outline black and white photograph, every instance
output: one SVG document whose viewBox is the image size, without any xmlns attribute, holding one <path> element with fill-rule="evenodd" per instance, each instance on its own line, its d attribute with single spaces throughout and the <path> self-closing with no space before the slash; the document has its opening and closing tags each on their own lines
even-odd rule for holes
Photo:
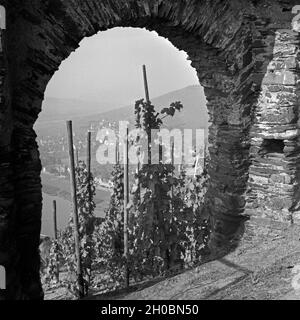
<svg viewBox="0 0 300 320">
<path fill-rule="evenodd" d="M 53 301 L 89 301 L 97 311 L 97 317 L 87 316 L 91 320 L 165 316 L 200 317 L 202 301 L 238 300 L 275 301 L 300 300 L 300 0 L 0 0 L 0 311 L 7 301 Z"/>
</svg>

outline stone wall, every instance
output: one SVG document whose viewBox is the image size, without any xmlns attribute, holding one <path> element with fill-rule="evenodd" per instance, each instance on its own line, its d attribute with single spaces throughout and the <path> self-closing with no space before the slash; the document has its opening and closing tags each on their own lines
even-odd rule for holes
<svg viewBox="0 0 300 320">
<path fill-rule="evenodd" d="M 299 41 L 298 32 L 291 29 L 292 7 L 298 3 L 293 1 L 197 0 L 38 0 L 31 1 L 12 0 L 0 2 L 7 7 L 7 30 L 1 34 L 0 69 L 0 94 L 1 100 L 0 127 L 0 263 L 8 269 L 8 288 L 6 298 L 23 299 L 38 299 L 42 297 L 39 275 L 39 260 L 38 247 L 41 219 L 41 199 L 40 162 L 33 126 L 40 113 L 46 85 L 63 60 L 76 49 L 83 38 L 104 30 L 118 26 L 142 27 L 156 31 L 163 37 L 167 38 L 178 48 L 187 51 L 193 67 L 197 70 L 200 84 L 205 88 L 211 124 L 209 134 L 211 160 L 208 167 L 210 183 L 206 201 L 213 226 L 211 248 L 221 247 L 242 231 L 243 222 L 251 215 L 268 217 L 279 220 L 297 221 L 299 192 L 298 179 L 299 172 L 298 131 L 298 51 Z"/>
<path fill-rule="evenodd" d="M 250 189 L 248 207 L 252 209 L 252 213 L 257 216 L 269 217 L 276 220 L 293 222 L 299 220 L 299 141 L 299 128 L 298 124 L 299 104 L 298 98 L 299 92 L 299 34 L 287 29 L 277 29 L 275 33 L 273 53 L 273 58 L 267 66 L 267 71 L 262 82 L 260 95 L 256 107 L 256 117 L 251 132 L 252 141 L 251 152 L 253 159 L 250 171 L 249 185 Z"/>
</svg>

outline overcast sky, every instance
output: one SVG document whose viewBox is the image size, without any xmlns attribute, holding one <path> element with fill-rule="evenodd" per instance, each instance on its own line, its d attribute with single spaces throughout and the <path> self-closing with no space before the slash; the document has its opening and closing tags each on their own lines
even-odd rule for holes
<svg viewBox="0 0 300 320">
<path fill-rule="evenodd" d="M 167 40 L 159 36 L 154 32 L 150 32 L 144 29 L 130 28 L 115 28 L 85 39 L 80 43 L 80 47 L 64 61 L 49 83 L 46 92 L 46 97 L 74 99 L 114 103 L 116 106 L 125 105 L 144 97 L 142 70 L 142 65 L 147 64 L 150 96 L 155 97 L 174 90 L 190 85 L 198 84 L 196 72 L 190 65 L 186 53 L 177 49 Z"/>
</svg>

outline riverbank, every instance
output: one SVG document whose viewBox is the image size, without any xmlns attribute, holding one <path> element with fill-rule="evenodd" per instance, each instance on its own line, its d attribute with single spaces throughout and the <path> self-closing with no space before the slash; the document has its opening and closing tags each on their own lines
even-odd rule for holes
<svg viewBox="0 0 300 320">
<path fill-rule="evenodd" d="M 42 173 L 41 177 L 42 179 L 43 192 L 51 196 L 57 196 L 66 200 L 71 201 L 70 188 L 70 182 L 66 179 L 62 177 L 58 177 L 47 173 Z M 101 210 L 105 211 L 110 200 L 111 194 L 110 189 L 100 188 L 96 188 L 96 194 L 94 200 L 97 207 L 97 211 Z"/>
<path fill-rule="evenodd" d="M 70 189 L 70 185 L 69 181 L 63 178 L 52 175 L 43 172 L 41 176 L 42 180 L 43 201 L 42 220 L 42 234 L 53 237 L 53 200 L 56 200 L 57 204 L 57 211 L 58 229 L 64 229 L 68 223 L 72 208 L 71 201 Z M 111 195 L 110 190 L 102 190 L 96 189 L 95 204 L 96 204 L 95 215 L 97 217 L 105 217 L 105 212 L 108 207 Z"/>
</svg>

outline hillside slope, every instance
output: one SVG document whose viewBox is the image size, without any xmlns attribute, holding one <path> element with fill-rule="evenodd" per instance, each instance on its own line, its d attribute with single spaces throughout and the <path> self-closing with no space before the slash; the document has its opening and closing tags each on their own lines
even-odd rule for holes
<svg viewBox="0 0 300 320">
<path fill-rule="evenodd" d="M 91 115 L 99 112 L 99 110 L 107 111 L 116 106 L 113 105 L 113 104 L 106 102 L 100 104 L 96 102 L 73 99 L 65 99 L 50 97 L 46 97 L 43 103 L 42 107 L 42 111 L 39 116 L 38 123 L 61 120 L 66 120 L 70 118 Z"/>
<path fill-rule="evenodd" d="M 99 106 L 99 110 L 107 109 L 105 112 L 96 113 L 97 107 L 94 103 L 72 100 L 51 99 L 44 100 L 43 110 L 35 126 L 38 135 L 44 136 L 49 135 L 54 135 L 65 134 L 65 120 L 73 120 L 75 130 L 87 130 L 91 122 L 95 123 L 104 119 L 111 121 L 134 121 L 134 103 L 130 106 L 120 108 L 111 110 L 113 107 L 106 103 L 104 107 Z M 185 129 L 192 129 L 201 128 L 206 129 L 208 126 L 208 116 L 206 106 L 206 101 L 202 86 L 190 86 L 185 88 L 171 92 L 159 97 L 152 99 L 152 102 L 158 110 L 168 106 L 173 102 L 177 101 L 181 101 L 184 106 L 184 110 L 173 117 L 165 121 L 166 127 Z"/>
<path fill-rule="evenodd" d="M 284 226 L 271 221 L 258 219 L 249 223 L 245 234 L 238 248 L 231 253 L 223 257 L 199 266 L 191 270 L 157 283 L 147 288 L 143 287 L 132 293 L 112 296 L 94 296 L 93 299 L 140 300 L 229 300 L 300 300 L 300 290 L 295 290 L 294 283 L 297 278 L 300 258 L 299 226 Z"/>
<path fill-rule="evenodd" d="M 202 86 L 197 86 L 188 86 L 188 87 L 168 93 L 162 96 L 152 99 L 152 104 L 159 110 L 170 105 L 172 102 L 179 101 L 183 104 L 184 108 L 181 112 L 176 114 L 173 118 L 168 118 L 165 122 L 166 127 L 181 128 L 191 129 L 202 128 L 206 129 L 208 126 L 208 115 L 206 107 L 206 101 Z M 110 121 L 123 120 L 128 120 L 132 122 L 134 121 L 134 103 L 133 105 L 102 113 L 98 116 Z"/>
<path fill-rule="evenodd" d="M 300 227 L 296 225 L 290 226 L 262 219 L 250 221 L 244 236 L 237 249 L 225 256 L 199 266 L 195 268 L 172 277 L 155 279 L 149 283 L 144 283 L 130 287 L 130 293 L 125 290 L 109 294 L 103 294 L 90 296 L 85 300 L 142 300 L 146 301 L 155 300 L 253 300 L 300 300 L 300 290 L 295 290 L 295 281 L 299 276 L 300 250 L 300 243 L 299 239 Z M 67 294 L 63 287 L 46 292 L 45 300 L 67 299 Z"/>
</svg>

